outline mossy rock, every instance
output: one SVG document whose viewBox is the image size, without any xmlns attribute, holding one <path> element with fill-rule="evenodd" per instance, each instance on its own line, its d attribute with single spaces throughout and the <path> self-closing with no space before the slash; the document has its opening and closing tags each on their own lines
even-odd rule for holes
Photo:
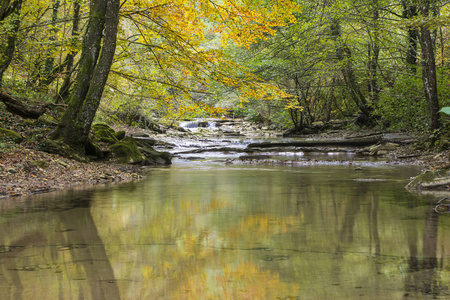
<svg viewBox="0 0 450 300">
<path fill-rule="evenodd" d="M 94 136 L 95 140 L 98 140 L 106 143 L 111 145 L 116 143 L 120 141 L 119 140 L 116 136 L 116 132 L 110 127 L 108 125 L 99 123 L 92 126 L 92 129 L 94 133 Z"/>
<path fill-rule="evenodd" d="M 57 126 L 59 122 L 59 120 L 54 117 L 50 115 L 44 114 L 45 115 L 41 115 L 37 120 L 39 122 L 45 125 L 50 126 Z"/>
<path fill-rule="evenodd" d="M 146 158 L 140 151 L 135 140 L 130 137 L 125 137 L 123 140 L 112 145 L 110 148 L 114 157 L 117 161 L 121 163 L 136 164 L 140 164 L 145 162 Z"/>
<path fill-rule="evenodd" d="M 119 132 L 115 132 L 115 134 L 114 134 L 116 138 L 120 141 L 124 139 L 126 134 L 126 132 L 124 131 L 117 131 Z"/>
<path fill-rule="evenodd" d="M 99 159 L 103 159 L 105 156 L 104 150 L 103 152 L 101 148 L 101 147 L 89 140 L 85 147 L 86 155 L 95 157 L 95 158 Z"/>
<path fill-rule="evenodd" d="M 15 143 L 18 144 L 22 142 L 24 138 L 18 133 L 14 132 L 14 131 L 3 128 L 0 127 L 0 140 L 5 141 L 10 141 Z"/>
<path fill-rule="evenodd" d="M 144 139 L 137 139 L 137 143 L 139 146 L 142 152 L 146 158 L 145 165 L 168 165 L 172 163 L 171 161 L 170 154 L 166 152 L 160 152 L 153 149 L 151 145 L 152 145 L 153 141 L 152 140 Z"/>
<path fill-rule="evenodd" d="M 89 160 L 85 157 L 79 154 L 77 151 L 66 144 L 60 141 L 53 140 L 51 139 L 47 139 L 42 142 L 38 145 L 38 149 L 41 151 L 47 152 L 48 153 L 57 154 L 67 158 L 73 159 L 82 162 L 89 162 Z"/>
<path fill-rule="evenodd" d="M 150 147 L 150 148 L 156 144 L 156 140 L 152 138 L 149 137 L 139 138 L 134 137 L 135 140 L 139 147 Z"/>
</svg>

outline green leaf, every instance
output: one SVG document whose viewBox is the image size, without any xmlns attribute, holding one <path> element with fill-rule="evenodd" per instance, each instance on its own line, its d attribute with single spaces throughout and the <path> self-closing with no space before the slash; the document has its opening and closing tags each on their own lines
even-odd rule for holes
<svg viewBox="0 0 450 300">
<path fill-rule="evenodd" d="M 450 115 L 450 107 L 444 107 L 438 112 L 442 112 L 448 115 Z"/>
</svg>

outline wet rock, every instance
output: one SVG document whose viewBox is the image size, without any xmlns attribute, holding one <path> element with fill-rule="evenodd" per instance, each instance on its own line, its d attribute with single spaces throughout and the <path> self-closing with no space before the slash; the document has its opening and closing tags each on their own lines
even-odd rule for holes
<svg viewBox="0 0 450 300">
<path fill-rule="evenodd" d="M 413 179 L 405 188 L 413 192 L 432 191 L 446 191 L 450 190 L 450 171 L 447 167 L 447 169 L 433 170 L 434 171 L 429 170 L 418 176 Z"/>
<path fill-rule="evenodd" d="M 391 151 L 396 150 L 399 146 L 398 144 L 394 143 L 387 143 L 385 144 L 379 144 L 368 147 L 365 148 L 358 151 L 357 153 L 361 155 L 372 156 L 380 156 L 388 154 Z"/>
</svg>

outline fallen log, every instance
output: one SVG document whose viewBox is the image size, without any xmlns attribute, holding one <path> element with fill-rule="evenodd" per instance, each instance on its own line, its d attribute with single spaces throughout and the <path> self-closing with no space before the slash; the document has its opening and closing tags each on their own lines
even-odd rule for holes
<svg viewBox="0 0 450 300">
<path fill-rule="evenodd" d="M 361 138 L 341 139 L 333 139 L 311 140 L 302 140 L 283 142 L 269 143 L 271 142 L 256 143 L 252 143 L 247 146 L 247 148 L 262 148 L 285 147 L 306 147 L 329 146 L 368 146 L 376 144 L 382 140 L 382 136 L 369 136 Z"/>
<path fill-rule="evenodd" d="M 13 114 L 18 115 L 24 118 L 33 119 L 37 119 L 46 112 L 47 106 L 29 106 L 14 98 L 2 91 L 0 91 L 0 101 L 4 103 L 7 111 Z"/>
</svg>

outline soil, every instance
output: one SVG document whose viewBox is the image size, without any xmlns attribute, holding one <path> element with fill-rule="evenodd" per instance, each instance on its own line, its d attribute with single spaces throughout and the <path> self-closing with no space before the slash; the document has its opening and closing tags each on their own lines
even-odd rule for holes
<svg viewBox="0 0 450 300">
<path fill-rule="evenodd" d="M 109 162 L 102 162 L 82 163 L 59 156 L 43 152 L 38 150 L 38 143 L 49 136 L 55 125 L 38 121 L 22 119 L 0 109 L 0 127 L 12 130 L 22 135 L 26 139 L 18 145 L 0 139 L 0 199 L 4 198 L 30 195 L 48 192 L 80 186 L 104 184 L 122 182 L 139 179 L 143 176 L 143 171 L 139 166 L 118 164 Z M 404 144 L 387 154 L 391 158 L 404 163 L 421 165 L 431 169 L 440 168 L 449 165 L 450 151 L 437 152 L 418 150 L 415 144 Z M 129 134 L 144 131 L 122 126 L 120 129 L 124 130 Z M 328 136 L 332 138 L 342 137 L 350 132 L 339 132 Z"/>
<path fill-rule="evenodd" d="M 0 199 L 11 197 L 25 196 L 83 186 L 124 182 L 139 179 L 143 176 L 140 166 L 103 162 L 82 163 L 56 155 L 43 152 L 38 150 L 38 143 L 48 137 L 54 126 L 31 120 L 25 120 L 21 118 L 0 110 L 0 127 L 20 133 L 25 139 L 19 145 L 0 139 Z"/>
</svg>

